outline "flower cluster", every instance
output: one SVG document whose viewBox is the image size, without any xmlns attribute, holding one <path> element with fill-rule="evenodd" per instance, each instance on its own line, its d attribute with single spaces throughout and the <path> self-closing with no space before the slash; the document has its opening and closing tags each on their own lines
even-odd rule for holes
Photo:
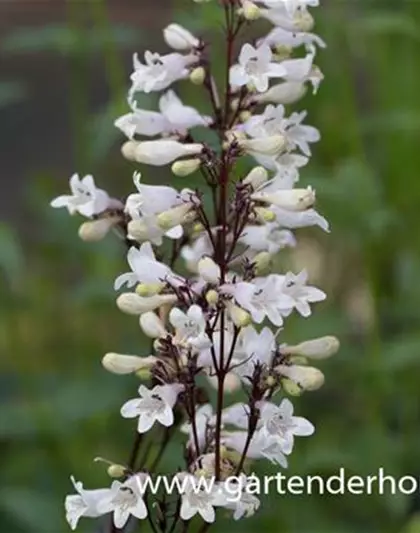
<svg viewBox="0 0 420 533">
<path fill-rule="evenodd" d="M 124 528 L 130 519 L 148 519 L 156 532 L 174 531 L 178 521 L 188 521 L 198 513 L 207 524 L 215 520 L 215 508 L 224 507 L 237 519 L 254 514 L 261 502 L 247 490 L 250 460 L 267 459 L 285 468 L 297 437 L 313 435 L 314 425 L 295 413 L 290 398 L 321 387 L 325 375 L 308 362 L 330 357 L 339 349 L 338 339 L 329 336 L 304 341 L 294 346 L 278 341 L 279 329 L 293 312 L 309 318 L 314 304 L 327 298 L 323 291 L 309 284 L 307 272 L 271 273 L 272 257 L 281 250 L 296 245 L 294 230 L 315 225 L 329 232 L 328 222 L 315 210 L 315 190 L 298 186 L 300 171 L 309 161 L 312 143 L 319 141 L 319 130 L 305 124 L 306 112 L 289 112 L 288 106 L 299 100 L 310 86 L 315 94 L 324 76 L 314 62 L 318 48 L 326 46 L 311 30 L 314 22 L 308 8 L 317 6 L 319 0 L 222 0 L 219 9 L 225 17 L 226 70 L 222 84 L 216 82 L 212 68 L 209 44 L 174 22 L 163 30 L 164 41 L 173 51 L 163 55 L 147 51 L 142 59 L 135 55 L 128 100 L 130 112 L 114 122 L 127 138 L 121 149 L 124 157 L 137 164 L 156 166 L 170 165 L 175 176 L 197 175 L 195 189 L 145 184 L 139 171 L 132 176 L 136 191 L 122 201 L 97 188 L 91 176 L 70 178 L 71 195 L 57 197 L 51 204 L 87 218 L 78 231 L 84 241 L 101 240 L 111 229 L 126 243 L 129 271 L 115 278 L 116 304 L 122 312 L 138 317 L 140 328 L 153 344 L 147 356 L 107 353 L 101 363 L 113 374 L 135 374 L 143 381 L 136 396 L 121 407 L 122 417 L 136 420 L 138 436 L 127 464 L 110 463 L 108 474 L 116 479 L 108 489 L 86 490 L 72 478 L 76 494 L 66 497 L 67 520 L 74 530 L 80 518 L 112 514 L 111 528 Z M 176 430 L 185 434 L 185 453 L 174 476 L 189 481 L 211 477 L 216 481 L 211 491 L 194 490 L 194 483 L 185 483 L 177 495 L 154 497 L 154 506 L 149 505 L 143 481 L 155 475 L 159 460 Z M 212 106 L 211 117 L 183 103 L 171 85 L 187 80 L 200 87 Z M 268 34 L 252 44 L 243 44 L 235 61 L 239 32 L 258 17 L 273 25 Z M 152 468 L 146 468 L 147 452 L 139 454 L 144 433 L 162 432 L 162 447 Z M 138 108 L 138 94 L 159 91 L 159 112 Z M 225 479 L 236 475 L 243 493 L 234 502 L 226 497 Z M 237 175 L 235 164 L 244 157 L 256 162 L 246 175 Z M 210 144 L 195 141 L 195 129 L 204 127 L 215 140 Z M 243 401 L 229 405 L 232 392 L 244 390 Z M 210 210 L 204 200 L 206 193 L 213 204 Z"/>
</svg>

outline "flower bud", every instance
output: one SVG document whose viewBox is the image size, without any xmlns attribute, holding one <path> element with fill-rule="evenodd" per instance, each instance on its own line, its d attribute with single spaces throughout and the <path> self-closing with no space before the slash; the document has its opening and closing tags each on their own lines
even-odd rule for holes
<svg viewBox="0 0 420 533">
<path fill-rule="evenodd" d="M 313 29 L 314 25 L 314 19 L 312 15 L 306 10 L 297 10 L 294 17 L 294 22 L 296 29 L 302 32 L 309 32 Z"/>
<path fill-rule="evenodd" d="M 241 12 L 244 18 L 251 21 L 253 20 L 257 20 L 260 16 L 260 9 L 255 3 L 250 0 L 242 0 L 242 7 Z"/>
<path fill-rule="evenodd" d="M 194 205 L 190 202 L 187 202 L 176 207 L 170 209 L 161 213 L 157 217 L 158 226 L 164 230 L 168 230 L 178 225 L 182 224 L 186 222 L 185 218 L 188 213 L 193 209 Z"/>
<path fill-rule="evenodd" d="M 253 208 L 258 218 L 261 222 L 266 223 L 274 222 L 276 219 L 276 213 L 273 211 L 269 209 L 260 207 Z"/>
<path fill-rule="evenodd" d="M 298 365 L 305 366 L 308 364 L 308 359 L 302 356 L 291 356 L 288 361 L 294 365 Z"/>
<path fill-rule="evenodd" d="M 268 252 L 260 252 L 253 258 L 252 263 L 256 266 L 254 267 L 256 275 L 260 275 L 265 272 L 271 267 L 272 261 L 272 255 Z"/>
<path fill-rule="evenodd" d="M 239 116 L 240 121 L 243 122 L 247 122 L 252 116 L 251 112 L 247 111 L 242 111 Z"/>
<path fill-rule="evenodd" d="M 123 293 L 118 297 L 116 302 L 119 309 L 127 314 L 136 315 L 140 315 L 149 311 L 152 311 L 166 304 L 174 304 L 177 300 L 177 296 L 172 294 L 158 295 L 147 297 L 142 297 L 134 293 Z"/>
<path fill-rule="evenodd" d="M 197 267 L 199 275 L 208 283 L 218 283 L 220 279 L 221 273 L 219 265 L 217 265 L 211 257 L 205 256 L 198 261 Z"/>
<path fill-rule="evenodd" d="M 136 141 L 127 141 L 122 145 L 121 150 L 123 157 L 130 161 L 136 161 L 135 155 L 135 151 L 138 146 L 140 143 Z"/>
<path fill-rule="evenodd" d="M 169 46 L 175 50 L 182 51 L 186 51 L 195 48 L 199 45 L 199 40 L 190 32 L 179 24 L 173 23 L 166 27 L 163 31 L 165 41 Z"/>
<path fill-rule="evenodd" d="M 239 146 L 246 152 L 274 156 L 279 155 L 283 151 L 286 146 L 286 138 L 282 135 L 274 135 L 263 138 L 243 139 L 239 139 L 238 142 Z"/>
<path fill-rule="evenodd" d="M 198 157 L 193 159 L 182 160 L 174 162 L 171 168 L 172 172 L 177 176 L 182 177 L 188 176 L 194 172 L 201 166 L 201 161 Z"/>
<path fill-rule="evenodd" d="M 117 219 L 115 218 L 103 218 L 84 222 L 79 228 L 78 232 L 79 236 L 83 241 L 88 242 L 96 242 L 102 240 L 106 236 L 109 231 L 115 224 Z"/>
<path fill-rule="evenodd" d="M 281 45 L 276 45 L 275 50 L 274 59 L 279 62 L 290 57 L 293 51 L 293 48 L 289 46 Z"/>
<path fill-rule="evenodd" d="M 196 155 L 202 152 L 203 148 L 203 145 L 198 143 L 184 144 L 174 140 L 156 140 L 152 141 L 139 142 L 134 150 L 134 158 L 136 162 L 157 166 L 162 166 L 168 164 L 181 157 Z"/>
<path fill-rule="evenodd" d="M 229 301 L 225 304 L 230 317 L 234 325 L 240 328 L 245 327 L 251 324 L 252 320 L 251 319 L 251 315 L 245 310 Z"/>
<path fill-rule="evenodd" d="M 302 389 L 294 382 L 289 379 L 286 378 L 281 380 L 281 384 L 283 388 L 284 391 L 291 396 L 300 396 L 302 393 Z"/>
<path fill-rule="evenodd" d="M 140 296 L 151 296 L 161 293 L 166 284 L 162 283 L 153 283 L 147 284 L 143 283 L 139 283 L 136 287 L 135 292 Z"/>
<path fill-rule="evenodd" d="M 118 479 L 126 475 L 127 474 L 127 470 L 124 466 L 116 464 L 112 464 L 108 467 L 107 471 L 108 475 L 112 478 Z"/>
<path fill-rule="evenodd" d="M 303 211 L 313 206 L 315 202 L 315 192 L 310 186 L 306 189 L 286 189 L 271 193 L 258 192 L 251 195 L 252 200 L 268 203 L 290 211 Z"/>
<path fill-rule="evenodd" d="M 129 222 L 127 228 L 128 237 L 129 237 L 139 242 L 147 241 L 150 240 L 150 235 L 149 237 L 150 230 L 144 222 L 140 219 L 136 219 Z"/>
<path fill-rule="evenodd" d="M 287 105 L 292 104 L 301 99 L 305 94 L 307 90 L 304 82 L 285 82 L 273 86 L 264 93 L 259 93 L 253 96 L 253 101 L 263 104 L 264 103 L 271 103 Z"/>
<path fill-rule="evenodd" d="M 146 312 L 140 316 L 139 323 L 141 328 L 147 337 L 154 339 L 167 336 L 167 333 L 163 324 L 159 317 L 153 312 Z"/>
<path fill-rule="evenodd" d="M 244 179 L 243 182 L 246 185 L 251 185 L 255 191 L 257 189 L 261 186 L 267 181 L 269 176 L 267 170 L 261 166 L 257 166 L 252 169 Z"/>
<path fill-rule="evenodd" d="M 206 72 L 204 68 L 200 66 L 192 70 L 189 76 L 190 81 L 195 85 L 201 85 L 204 83 L 206 76 Z"/>
<path fill-rule="evenodd" d="M 207 302 L 210 306 L 214 306 L 217 304 L 219 297 L 218 292 L 214 290 L 210 290 L 206 293 L 205 298 Z"/>
<path fill-rule="evenodd" d="M 153 356 L 143 357 L 114 353 L 107 353 L 102 360 L 103 367 L 110 372 L 120 375 L 130 374 L 144 368 L 150 368 L 157 362 L 157 358 Z"/>
<path fill-rule="evenodd" d="M 317 390 L 324 384 L 325 378 L 323 374 L 318 368 L 294 365 L 289 366 L 285 365 L 280 365 L 275 368 L 282 376 L 288 377 L 292 381 L 298 385 L 301 389 L 309 391 Z"/>
<path fill-rule="evenodd" d="M 281 353 L 285 355 L 297 355 L 306 357 L 317 360 L 326 359 L 332 356 L 339 350 L 340 344 L 339 340 L 333 336 L 327 336 L 306 341 L 294 346 L 284 345 L 280 347 Z"/>
</svg>

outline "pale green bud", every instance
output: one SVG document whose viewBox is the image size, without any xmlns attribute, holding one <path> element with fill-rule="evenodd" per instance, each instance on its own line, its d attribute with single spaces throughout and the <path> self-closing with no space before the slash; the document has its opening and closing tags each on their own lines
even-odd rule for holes
<svg viewBox="0 0 420 533">
<path fill-rule="evenodd" d="M 236 305 L 231 302 L 227 302 L 226 307 L 230 317 L 234 325 L 241 328 L 250 325 L 252 321 L 251 316 L 247 311 Z"/>
<path fill-rule="evenodd" d="M 141 369 L 147 368 L 151 368 L 157 361 L 156 357 L 152 356 L 142 357 L 116 353 L 107 353 L 102 360 L 102 364 L 105 369 L 115 374 L 122 375 L 134 373 Z"/>
<path fill-rule="evenodd" d="M 261 13 L 259 8 L 255 3 L 250 0 L 243 0 L 242 2 L 242 6 L 241 13 L 245 19 L 250 21 L 259 19 Z"/>
<path fill-rule="evenodd" d="M 188 202 L 175 207 L 161 213 L 157 216 L 157 220 L 158 224 L 162 229 L 167 230 L 172 228 L 185 222 L 185 217 L 194 207 L 192 203 Z"/>
<path fill-rule="evenodd" d="M 299 396 L 301 395 L 303 391 L 302 391 L 301 387 L 294 382 L 289 379 L 281 379 L 281 384 L 285 392 L 291 396 Z"/>
<path fill-rule="evenodd" d="M 177 161 L 173 163 L 171 169 L 173 173 L 177 176 L 182 177 L 188 176 L 194 172 L 200 167 L 201 163 L 201 159 L 197 158 L 193 158 L 195 159 L 190 159 Z"/>
<path fill-rule="evenodd" d="M 139 283 L 136 287 L 135 291 L 138 295 L 143 296 L 152 296 L 158 294 L 164 289 L 165 285 L 164 283 L 152 283 L 148 284 L 144 283 Z"/>
<path fill-rule="evenodd" d="M 164 337 L 167 335 L 164 325 L 160 318 L 154 312 L 150 311 L 145 313 L 140 316 L 139 323 L 141 328 L 147 337 L 154 339 Z"/>
<path fill-rule="evenodd" d="M 255 207 L 254 210 L 258 218 L 261 222 L 268 222 L 266 223 L 274 222 L 276 219 L 276 213 L 271 210 L 267 208 L 259 207 Z"/>
<path fill-rule="evenodd" d="M 79 236 L 83 241 L 88 242 L 96 242 L 102 240 L 106 236 L 110 229 L 114 226 L 118 219 L 114 218 L 103 218 L 84 222 L 79 228 L 78 232 Z"/>
<path fill-rule="evenodd" d="M 214 290 L 210 290 L 206 293 L 205 298 L 206 300 L 209 305 L 213 306 L 217 304 L 219 297 L 218 292 Z"/>
<path fill-rule="evenodd" d="M 252 261 L 255 266 L 255 274 L 260 275 L 265 272 L 271 267 L 272 263 L 272 255 L 268 252 L 260 252 L 254 257 Z"/>
<path fill-rule="evenodd" d="M 293 365 L 289 366 L 285 365 L 280 365 L 275 368 L 281 375 L 286 377 L 298 385 L 301 389 L 311 391 L 319 389 L 324 384 L 325 378 L 323 374 L 319 369 L 312 367 Z"/>
<path fill-rule="evenodd" d="M 112 478 L 118 479 L 126 475 L 127 471 L 127 470 L 124 466 L 116 464 L 112 464 L 108 467 L 107 471 L 108 475 Z"/>
<path fill-rule="evenodd" d="M 204 68 L 200 66 L 192 70 L 189 76 L 190 81 L 195 85 L 201 85 L 204 83 L 206 76 L 206 72 Z"/>
<path fill-rule="evenodd" d="M 252 169 L 244 179 L 243 182 L 246 185 L 250 185 L 256 190 L 261 186 L 267 181 L 269 176 L 267 170 L 261 166 L 257 166 Z"/>
</svg>

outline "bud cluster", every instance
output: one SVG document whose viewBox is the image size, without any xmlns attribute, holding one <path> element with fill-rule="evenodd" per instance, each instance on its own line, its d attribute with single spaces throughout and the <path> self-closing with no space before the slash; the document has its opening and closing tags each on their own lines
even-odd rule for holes
<svg viewBox="0 0 420 533">
<path fill-rule="evenodd" d="M 285 248 L 297 246 L 294 230 L 315 225 L 329 232 L 328 222 L 315 210 L 316 196 L 311 186 L 297 186 L 301 169 L 309 162 L 312 144 L 320 140 L 318 129 L 305 124 L 306 112 L 290 112 L 286 106 L 297 102 L 310 87 L 315 94 L 324 76 L 314 62 L 318 48 L 326 46 L 312 30 L 314 22 L 308 8 L 317 6 L 319 0 L 220 0 L 219 10 L 224 13 L 227 69 L 224 82 L 218 83 L 212 68 L 210 44 L 174 22 L 163 30 L 164 41 L 173 50 L 164 55 L 147 51 L 142 59 L 135 55 L 128 100 L 130 111 L 114 123 L 126 137 L 121 154 L 136 165 L 169 166 L 174 176 L 194 176 L 198 187 L 181 189 L 145 183 L 140 172 L 133 173 L 135 191 L 122 201 L 97 188 L 92 176 L 70 178 L 71 195 L 57 197 L 51 205 L 85 217 L 78 234 L 84 241 L 98 241 L 112 230 L 127 244 L 128 271 L 118 276 L 114 284 L 117 308 L 138 320 L 139 328 L 153 345 L 143 354 L 106 353 L 101 362 L 105 370 L 118 375 L 135 374 L 141 382 L 137 396 L 123 404 L 120 416 L 136 420 L 138 434 L 128 463 L 107 461 L 107 472 L 114 480 L 108 489 L 87 490 L 72 478 L 76 493 L 66 498 L 67 521 L 74 530 L 80 518 L 112 514 L 111 531 L 125 528 L 130 518 L 148 519 L 156 532 L 167 533 L 199 514 L 206 523 L 215 521 L 217 507 L 225 507 L 235 520 L 254 515 L 261 501 L 246 492 L 250 461 L 265 458 L 286 469 L 296 436 L 310 436 L 315 428 L 307 419 L 294 415 L 290 398 L 320 388 L 324 382 L 324 374 L 311 364 L 334 355 L 340 346 L 336 337 L 326 336 L 290 345 L 277 339 L 286 319 L 293 313 L 309 318 L 314 304 L 327 298 L 324 292 L 309 284 L 307 271 L 272 273 L 273 257 Z M 185 435 L 185 453 L 172 477 L 185 481 L 178 495 L 154 496 L 154 506 L 149 505 L 142 481 L 155 475 L 161 457 L 177 430 Z M 171 85 L 192 82 L 209 100 L 213 113 L 208 116 L 183 103 Z M 234 59 L 241 31 L 260 17 L 273 24 L 269 34 L 255 42 L 243 44 Z M 162 433 L 162 447 L 150 467 L 147 448 L 141 452 L 142 437 L 152 429 Z M 242 480 L 243 495 L 233 503 L 226 496 L 225 479 L 233 474 Z M 139 93 L 160 92 L 158 110 L 140 109 L 136 100 Z M 204 477 L 216 479 L 211 492 L 195 494 L 193 481 Z M 255 162 L 245 175 L 236 175 L 236 162 L 245 155 Z M 197 129 L 206 128 L 215 136 L 212 144 L 196 141 Z M 231 404 L 230 393 L 243 390 L 243 401 Z M 172 251 L 167 258 L 161 245 L 172 240 Z M 212 200 L 211 209 L 203 199 L 208 192 Z M 182 259 L 186 275 L 176 272 Z"/>
</svg>

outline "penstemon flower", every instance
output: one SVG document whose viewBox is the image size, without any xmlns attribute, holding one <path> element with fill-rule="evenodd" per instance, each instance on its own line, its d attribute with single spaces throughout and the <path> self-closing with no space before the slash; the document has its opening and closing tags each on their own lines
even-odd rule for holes
<svg viewBox="0 0 420 533">
<path fill-rule="evenodd" d="M 109 488 L 86 490 L 71 478 L 76 492 L 65 498 L 66 519 L 73 530 L 81 517 L 109 516 L 103 532 L 129 531 L 133 521 L 148 519 L 155 533 L 186 531 L 190 520 L 202 517 L 201 533 L 220 515 L 228 513 L 235 521 L 254 515 L 263 502 L 248 490 L 253 481 L 247 469 L 252 460 L 267 460 L 284 469 L 295 446 L 295 437 L 311 436 L 315 429 L 311 422 L 295 414 L 290 398 L 319 388 L 324 382 L 324 373 L 307 362 L 325 359 L 335 354 L 340 346 L 336 337 L 326 336 L 289 344 L 282 328 L 293 313 L 307 320 L 327 295 L 309 282 L 307 271 L 277 273 L 272 271 L 273 257 L 287 247 L 299 246 L 299 228 L 318 226 L 328 233 L 329 223 L 316 209 L 316 191 L 299 183 L 300 173 L 311 157 L 312 145 L 321 139 L 317 129 L 306 124 L 307 111 L 290 112 L 288 106 L 298 101 L 311 84 L 315 93 L 324 77 L 315 62 L 316 52 L 326 44 L 313 32 L 314 20 L 308 9 L 319 5 L 319 0 L 222 0 L 214 5 L 225 17 L 226 71 L 220 83 L 211 67 L 210 44 L 175 22 L 163 30 L 164 41 L 173 50 L 163 54 L 147 51 L 142 61 L 135 55 L 128 98 L 129 112 L 114 122 L 127 138 L 122 145 L 122 155 L 132 162 L 153 167 L 133 174 L 134 190 L 123 202 L 97 187 L 92 176 L 70 178 L 71 194 L 54 199 L 51 205 L 85 217 L 78 234 L 86 241 L 100 240 L 112 229 L 125 245 L 129 272 L 116 274 L 117 307 L 138 320 L 140 329 L 151 341 L 151 347 L 136 355 L 108 352 L 101 361 L 104 368 L 116 376 L 135 375 L 141 381 L 136 398 L 130 390 L 120 412 L 123 418 L 136 420 L 136 436 L 129 458 L 110 463 L 107 472 L 114 480 Z M 185 453 L 179 453 L 176 471 L 166 477 L 165 494 L 148 482 L 157 478 L 160 459 L 176 434 L 184 437 Z M 154 167 L 167 165 L 176 176 L 194 175 L 194 190 L 153 184 Z M 209 117 L 177 97 L 189 81 L 207 96 L 213 112 Z M 273 23 L 273 27 L 255 43 L 238 44 L 242 30 L 259 16 Z M 139 109 L 137 95 L 160 90 L 159 110 Z M 149 461 L 150 447 L 142 437 L 149 432 L 161 441 L 158 453 Z M 236 174 L 236 162 L 247 155 L 258 163 L 243 174 Z M 198 142 L 195 128 L 206 128 L 212 142 Z M 232 403 L 231 392 L 243 390 L 240 402 Z"/>
</svg>

